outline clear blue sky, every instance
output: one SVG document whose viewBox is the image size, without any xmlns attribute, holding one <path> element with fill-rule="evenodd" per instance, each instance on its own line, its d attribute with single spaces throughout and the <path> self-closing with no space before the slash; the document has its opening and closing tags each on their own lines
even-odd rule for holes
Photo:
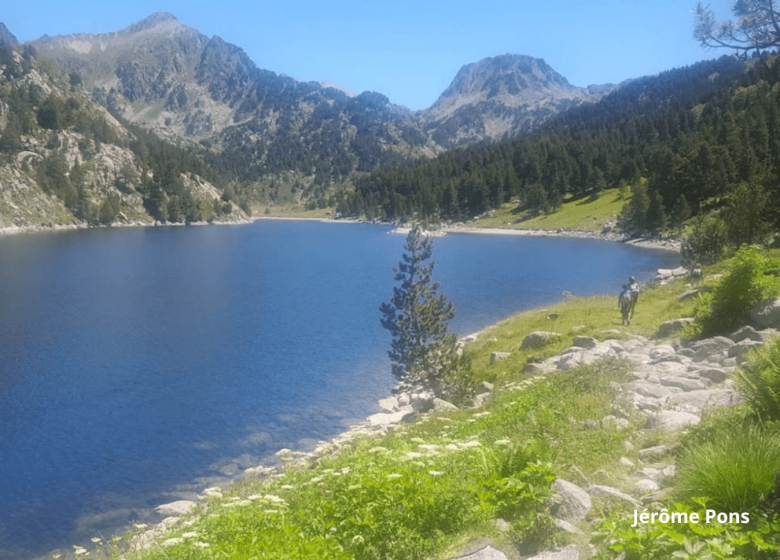
<svg viewBox="0 0 780 560">
<path fill-rule="evenodd" d="M 391 0 L 270 0 L 205 2 L 200 0 L 135 0 L 128 2 L 96 2 L 92 0 L 17 0 L 4 2 L 0 18 L 21 42 L 44 36 L 82 32 L 99 33 L 119 30 L 157 11 L 172 12 L 181 22 L 209 36 L 216 35 L 242 48 L 259 67 L 306 81 L 331 82 L 356 93 L 370 89 L 387 95 L 391 101 L 418 110 L 432 105 L 464 64 L 505 53 L 522 54 L 542 58 L 576 86 L 622 81 L 719 56 L 726 51 L 704 51 L 692 37 L 694 0 L 480 0 Z M 730 16 L 730 0 L 711 0 L 719 20 Z"/>
</svg>

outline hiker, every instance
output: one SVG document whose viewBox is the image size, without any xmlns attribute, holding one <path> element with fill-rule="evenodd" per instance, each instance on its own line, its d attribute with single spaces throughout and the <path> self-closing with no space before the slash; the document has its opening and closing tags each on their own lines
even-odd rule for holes
<svg viewBox="0 0 780 560">
<path fill-rule="evenodd" d="M 618 306 L 621 311 L 622 319 L 622 326 L 630 326 L 630 320 L 633 315 L 633 309 L 635 305 L 635 301 L 634 296 L 629 284 L 624 284 L 619 295 Z"/>
<path fill-rule="evenodd" d="M 693 284 L 698 284 L 703 282 L 703 272 L 701 264 L 697 263 L 691 271 L 690 273 Z"/>
</svg>

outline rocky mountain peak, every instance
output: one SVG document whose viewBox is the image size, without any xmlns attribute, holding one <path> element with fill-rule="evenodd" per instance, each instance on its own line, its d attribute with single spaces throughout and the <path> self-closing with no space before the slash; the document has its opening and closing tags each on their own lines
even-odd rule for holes
<svg viewBox="0 0 780 560">
<path fill-rule="evenodd" d="M 566 79 L 550 67 L 544 60 L 523 55 L 506 54 L 489 58 L 463 66 L 450 85 L 442 94 L 431 109 L 449 109 L 466 104 L 499 98 L 511 106 L 517 106 L 548 92 L 571 92 L 576 90 Z"/>
<path fill-rule="evenodd" d="M 595 101 L 610 91 L 609 87 L 586 89 L 573 86 L 542 59 L 522 55 L 506 54 L 485 59 L 463 66 L 450 85 L 431 108 L 421 112 L 426 129 L 431 131 L 435 141 L 441 145 L 448 147 L 491 139 L 499 139 L 507 135 L 531 130 L 555 113 L 586 101 Z"/>
<path fill-rule="evenodd" d="M 18 46 L 18 42 L 16 38 L 5 25 L 4 23 L 0 22 L 0 45 L 6 45 L 12 48 Z"/>
<path fill-rule="evenodd" d="M 183 26 L 175 16 L 168 12 L 155 12 L 144 19 L 129 26 L 123 31 L 134 33 L 156 28 L 167 28 L 179 26 Z"/>
</svg>

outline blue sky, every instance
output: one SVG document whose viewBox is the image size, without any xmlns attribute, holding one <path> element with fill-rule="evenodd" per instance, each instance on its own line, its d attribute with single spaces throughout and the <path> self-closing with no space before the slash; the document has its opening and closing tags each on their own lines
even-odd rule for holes
<svg viewBox="0 0 780 560">
<path fill-rule="evenodd" d="M 621 81 L 720 56 L 724 51 L 703 50 L 692 37 L 694 0 L 536 0 L 483 0 L 479 2 L 407 0 L 333 0 L 326 2 L 311 0 L 272 0 L 204 2 L 200 0 L 136 0 L 129 2 L 96 2 L 92 0 L 8 1 L 0 12 L 0 19 L 20 41 L 34 40 L 44 34 L 55 35 L 83 32 L 98 33 L 120 30 L 156 11 L 170 11 L 183 23 L 209 36 L 216 35 L 242 48 L 258 66 L 305 81 L 330 82 L 357 93 L 369 89 L 387 95 L 391 101 L 417 110 L 430 106 L 446 88 L 462 65 L 505 53 L 523 54 L 541 58 L 576 86 Z M 729 16 L 730 0 L 710 1 L 720 20 Z"/>
</svg>

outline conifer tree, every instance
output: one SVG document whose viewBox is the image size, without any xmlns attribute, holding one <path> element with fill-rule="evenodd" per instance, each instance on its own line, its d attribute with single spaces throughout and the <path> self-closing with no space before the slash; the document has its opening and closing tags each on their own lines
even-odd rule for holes
<svg viewBox="0 0 780 560">
<path fill-rule="evenodd" d="M 456 337 L 448 331 L 448 321 L 455 316 L 455 304 L 446 296 L 438 293 L 440 284 L 432 280 L 432 272 L 435 264 L 431 259 L 433 247 L 432 239 L 424 234 L 420 226 L 414 226 L 406 238 L 402 260 L 394 270 L 396 283 L 391 300 L 381 305 L 382 325 L 392 333 L 391 350 L 387 353 L 392 361 L 392 372 L 401 383 L 409 386 L 422 385 L 436 393 L 441 393 L 447 374 L 457 365 Z"/>
</svg>

